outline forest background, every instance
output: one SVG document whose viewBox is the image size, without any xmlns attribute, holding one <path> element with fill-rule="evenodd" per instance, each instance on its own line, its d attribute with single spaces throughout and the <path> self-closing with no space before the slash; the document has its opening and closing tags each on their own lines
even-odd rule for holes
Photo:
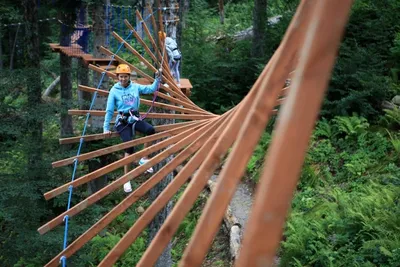
<svg viewBox="0 0 400 267">
<path fill-rule="evenodd" d="M 400 83 L 400 2 L 396 0 L 355 0 L 317 125 L 312 138 L 278 255 L 282 266 L 396 266 L 400 260 L 400 109 Z M 58 85 L 48 98 L 42 98 L 43 92 L 63 70 L 58 53 L 51 52 L 47 43 L 58 43 L 60 36 L 60 25 L 57 20 L 39 22 L 39 28 L 34 28 L 25 21 L 31 16 L 29 6 L 38 5 L 38 19 L 57 17 L 83 4 L 96 7 L 96 1 L 19 1 L 3 0 L 0 4 L 0 143 L 0 266 L 42 266 L 62 249 L 63 228 L 59 227 L 44 236 L 39 235 L 36 229 L 48 220 L 66 209 L 67 196 L 63 195 L 47 203 L 43 197 L 44 193 L 66 182 L 70 176 L 71 167 L 51 169 L 51 162 L 73 155 L 76 151 L 76 146 L 59 147 L 58 138 L 72 134 L 65 130 L 73 126 L 78 133 L 84 119 L 68 117 L 65 112 L 68 108 L 82 105 L 75 90 L 66 98 Z M 278 46 L 298 4 L 297 0 L 237 0 L 225 2 L 223 18 L 215 0 L 180 1 L 185 8 L 178 40 L 183 55 L 182 75 L 190 79 L 194 87 L 191 98 L 195 103 L 209 111 L 220 114 L 235 106 L 247 93 L 263 68 Z M 149 204 L 146 197 L 71 258 L 72 266 L 90 266 L 98 263 L 138 217 L 137 206 L 145 207 Z M 123 198 L 123 192 L 118 192 L 110 196 L 71 221 L 69 234 L 71 241 L 85 230 L 103 214 Z M 248 165 L 248 170 L 244 181 L 255 186 L 264 156 L 271 138 L 273 120 L 266 130 Z M 172 260 L 177 263 L 201 210 L 194 210 L 185 220 L 177 234 L 178 240 L 172 248 Z M 119 266 L 133 266 L 145 249 L 147 236 L 146 231 L 120 260 Z M 78 84 L 79 62 L 72 61 L 69 71 L 74 90 Z M 89 194 L 87 188 L 75 191 L 73 204 Z M 255 32 L 252 37 L 241 39 L 236 35 L 252 26 Z M 110 1 L 115 5 L 135 5 L 135 1 Z M 87 144 L 84 150 L 94 150 L 103 144 Z M 269 23 L 268 18 L 279 16 L 279 23 Z M 78 172 L 84 173 L 89 166 L 81 165 Z M 31 53 L 38 46 L 40 53 Z M 38 35 L 40 43 L 32 42 Z M 23 24 L 9 26 L 19 22 Z"/>
</svg>

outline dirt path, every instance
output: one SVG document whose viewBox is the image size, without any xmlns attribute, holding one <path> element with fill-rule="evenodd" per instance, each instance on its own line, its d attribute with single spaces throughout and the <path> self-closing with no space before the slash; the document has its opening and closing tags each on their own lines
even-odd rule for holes
<svg viewBox="0 0 400 267">
<path fill-rule="evenodd" d="M 249 216 L 253 201 L 253 194 L 251 190 L 247 185 L 243 183 L 239 183 L 239 184 L 235 193 L 230 203 L 230 205 L 232 212 L 233 216 L 235 216 L 239 222 L 240 223 L 241 231 L 242 233 L 244 230 Z M 217 175 L 213 175 L 211 178 L 212 181 L 217 182 L 216 177 L 217 179 Z"/>
</svg>

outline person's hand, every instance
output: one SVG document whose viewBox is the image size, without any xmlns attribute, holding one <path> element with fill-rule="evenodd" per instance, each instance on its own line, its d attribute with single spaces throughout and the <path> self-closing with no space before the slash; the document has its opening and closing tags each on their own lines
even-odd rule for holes
<svg viewBox="0 0 400 267">
<path fill-rule="evenodd" d="M 162 69 L 161 68 L 159 69 L 158 70 L 155 75 L 157 79 L 158 78 L 161 78 L 162 74 Z"/>
<path fill-rule="evenodd" d="M 104 131 L 104 134 L 108 137 L 112 135 L 112 132 L 108 130 L 109 131 Z"/>
</svg>

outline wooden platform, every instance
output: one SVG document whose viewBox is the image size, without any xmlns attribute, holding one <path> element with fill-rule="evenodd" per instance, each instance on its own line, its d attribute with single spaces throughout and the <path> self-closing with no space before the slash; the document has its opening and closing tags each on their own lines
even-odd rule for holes
<svg viewBox="0 0 400 267">
<path fill-rule="evenodd" d="M 54 43 L 50 43 L 49 45 L 53 52 L 56 52 L 65 54 L 70 57 L 80 57 L 85 53 L 82 49 L 82 47 L 76 44 L 71 44 L 71 46 L 62 46 L 58 44 Z"/>
<path fill-rule="evenodd" d="M 70 57 L 81 58 L 82 58 L 84 62 L 86 65 L 91 64 L 99 66 L 107 66 L 111 59 L 109 58 L 95 58 L 92 54 L 88 54 L 84 52 L 80 46 L 76 44 L 71 44 L 71 46 L 61 46 L 58 44 L 54 43 L 50 43 L 49 45 L 53 52 L 62 53 Z M 109 69 L 113 68 L 111 66 L 115 66 L 114 68 L 119 64 L 117 60 L 114 59 L 111 65 Z"/>
<path fill-rule="evenodd" d="M 184 93 L 185 93 L 189 98 L 191 94 L 191 90 L 193 87 L 189 79 L 183 78 L 181 79 L 180 80 L 180 86 L 179 86 Z"/>
<path fill-rule="evenodd" d="M 101 66 L 107 66 L 108 64 L 111 60 L 110 58 L 96 58 L 91 54 L 84 54 L 80 56 L 84 61 L 87 64 L 91 64 Z M 117 60 L 113 59 L 112 61 L 112 65 L 116 66 L 120 63 Z"/>
<path fill-rule="evenodd" d="M 106 70 L 106 67 L 109 71 L 114 72 L 116 68 L 116 66 L 120 63 L 116 60 L 114 58 L 110 66 L 108 66 L 111 59 L 109 58 L 94 58 L 92 54 L 88 54 L 83 51 L 80 46 L 76 44 L 72 44 L 71 46 L 61 46 L 55 43 L 50 43 L 49 45 L 53 52 L 62 53 L 70 57 L 82 58 L 86 65 L 92 64 Z M 190 96 L 191 94 L 191 90 L 193 87 L 189 79 L 181 78 L 179 87 L 185 95 Z M 135 82 L 142 84 L 149 84 L 146 78 L 138 78 Z"/>
</svg>

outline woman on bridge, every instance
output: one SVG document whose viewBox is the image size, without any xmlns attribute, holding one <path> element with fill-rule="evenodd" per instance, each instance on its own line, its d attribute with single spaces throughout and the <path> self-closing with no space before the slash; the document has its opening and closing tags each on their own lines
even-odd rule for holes
<svg viewBox="0 0 400 267">
<path fill-rule="evenodd" d="M 153 126 L 147 122 L 141 119 L 139 112 L 140 96 L 142 94 L 151 94 L 157 90 L 160 81 L 157 77 L 151 85 L 141 85 L 130 81 L 131 69 L 127 64 L 121 64 L 117 66 L 116 73 L 119 81 L 110 89 L 107 101 L 106 111 L 103 129 L 105 134 L 111 134 L 109 126 L 114 113 L 114 109 L 116 108 L 119 114 L 117 115 L 114 127 L 119 134 L 123 142 L 131 141 L 136 131 L 138 131 L 146 135 L 151 135 L 155 133 L 155 130 Z M 132 191 L 131 182 L 124 183 L 124 190 L 127 194 Z M 134 148 L 133 147 L 125 149 L 125 158 L 134 152 Z M 143 157 L 139 162 L 140 166 L 144 164 L 149 160 L 147 157 Z M 153 173 L 153 168 L 151 166 L 146 172 Z M 128 173 L 128 166 L 124 166 L 125 173 Z"/>
</svg>

